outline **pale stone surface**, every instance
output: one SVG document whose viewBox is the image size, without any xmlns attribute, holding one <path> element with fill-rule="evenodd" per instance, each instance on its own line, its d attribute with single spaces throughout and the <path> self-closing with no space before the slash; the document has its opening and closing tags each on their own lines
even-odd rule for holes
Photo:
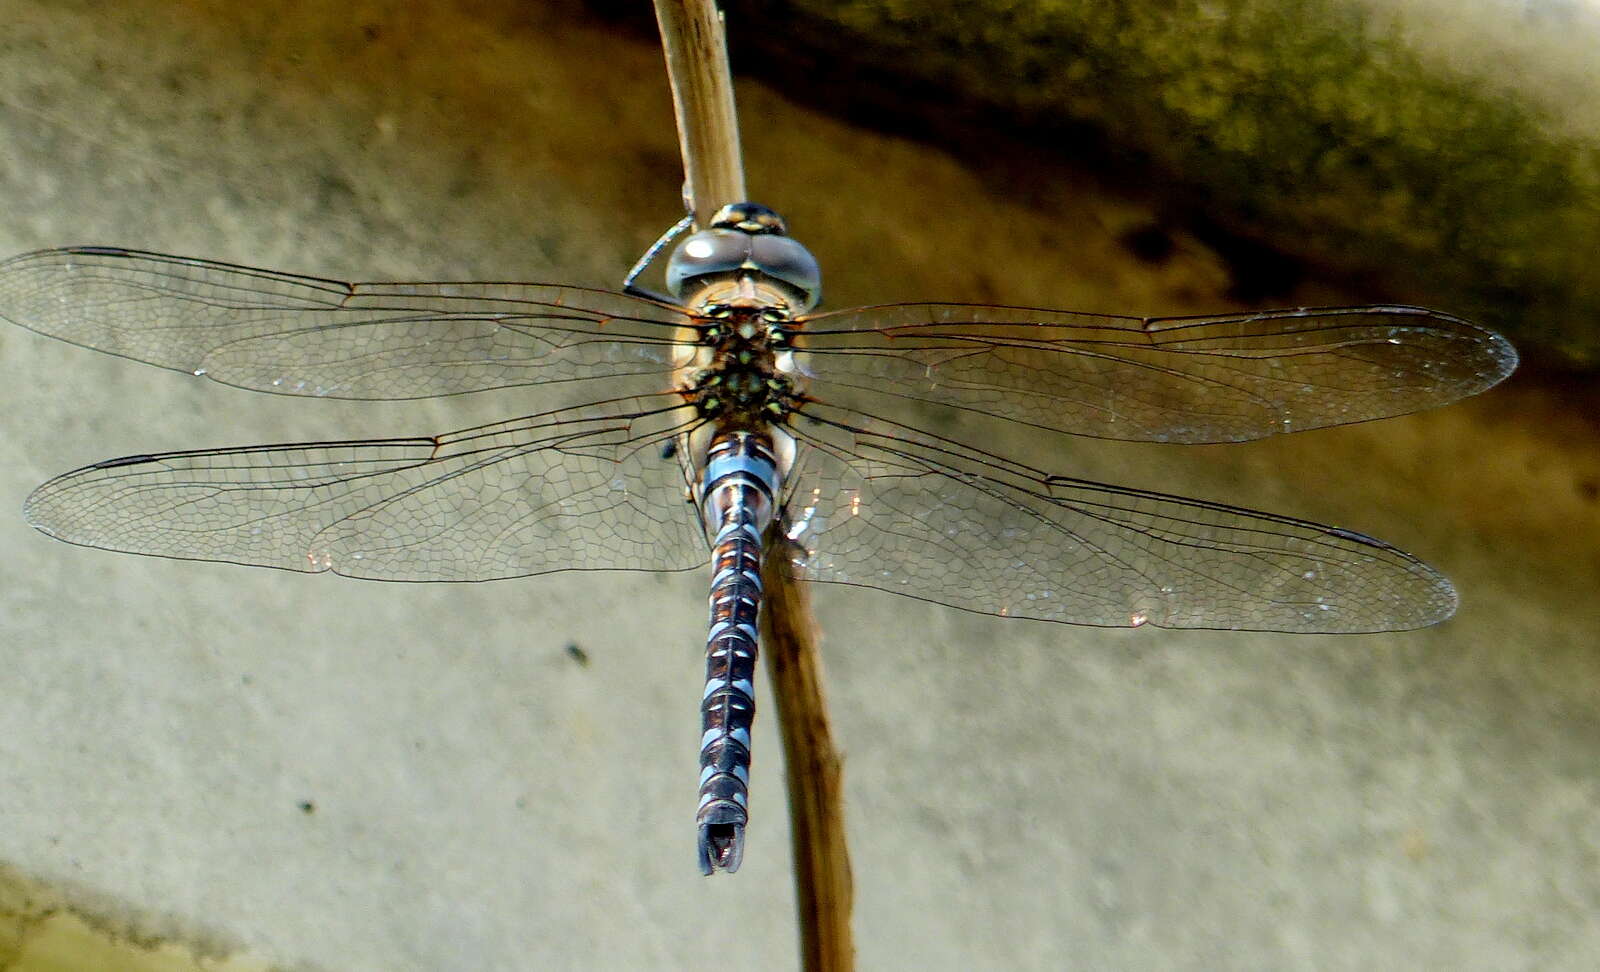
<svg viewBox="0 0 1600 972">
<path fill-rule="evenodd" d="M 1429 558 L 1457 580 L 1465 606 L 1453 622 L 1411 635 L 1332 638 L 1094 630 L 996 620 L 866 591 L 819 590 L 832 702 L 846 756 L 863 968 L 1292 967 L 1585 968 L 1600 944 L 1600 827 L 1593 812 L 1600 751 L 1600 558 L 1593 392 L 1519 383 L 1482 401 L 1433 414 L 1247 446 L 1179 448 L 1068 441 L 1027 457 L 1063 472 L 1298 514 L 1377 534 Z M 780 766 L 770 714 L 757 719 L 753 835 L 739 875 L 704 881 L 691 858 L 704 576 L 592 575 L 478 585 L 385 585 L 102 554 L 54 543 L 1 515 L 0 860 L 150 934 L 219 943 L 290 966 L 335 969 L 683 968 L 728 935 L 741 962 L 778 969 L 795 962 Z M 647 44 L 535 12 L 503 20 L 428 3 L 329 12 L 309 3 L 273 12 L 137 0 L 121 4 L 13 3 L 0 51 L 0 253 L 78 242 L 121 244 L 347 278 L 533 279 L 609 286 L 676 212 L 679 172 L 659 54 Z M 1191 239 L 1155 267 L 1130 258 L 1120 240 L 1152 217 L 1080 173 L 1033 173 L 1028 199 L 926 148 L 844 127 L 747 84 L 740 90 L 753 194 L 784 212 L 824 266 L 831 305 L 931 297 L 1145 312 L 1217 309 L 1229 279 L 1217 257 Z M 44 477 L 110 455 L 207 445 L 443 431 L 515 413 L 516 393 L 367 407 L 250 395 L 7 329 L 0 330 L 6 451 L 0 502 L 11 510 Z M 1292 303 L 1358 299 L 1307 284 Z"/>
</svg>

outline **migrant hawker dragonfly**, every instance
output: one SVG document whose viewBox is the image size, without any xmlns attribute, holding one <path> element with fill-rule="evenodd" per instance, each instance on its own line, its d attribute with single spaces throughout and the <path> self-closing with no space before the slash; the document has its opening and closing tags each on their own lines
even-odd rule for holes
<svg viewBox="0 0 1600 972">
<path fill-rule="evenodd" d="M 1395 547 L 1355 532 L 1209 502 L 1074 479 L 997 454 L 983 428 L 1181 443 L 1231 442 L 1410 413 L 1485 391 L 1514 370 L 1516 353 L 1498 334 L 1446 314 L 1395 304 L 1156 319 L 972 304 L 910 303 L 813 313 L 821 291 L 818 265 L 770 209 L 739 203 L 678 245 L 666 268 L 672 298 L 521 283 L 347 283 L 123 249 L 88 247 L 30 253 L 0 265 L 0 314 L 29 329 L 91 348 L 257 391 L 328 398 L 392 401 L 515 387 L 530 411 L 500 423 L 437 435 L 183 451 L 108 460 L 55 477 L 27 498 L 24 514 L 37 529 L 68 542 L 119 551 L 396 581 L 485 581 L 573 569 L 687 570 L 713 563 L 698 816 L 701 870 L 736 870 L 743 854 L 763 538 L 774 526 L 797 546 L 797 574 L 808 580 L 867 586 L 982 613 L 1078 624 L 1362 633 L 1427 626 L 1452 614 L 1457 594 L 1443 575 Z"/>
</svg>

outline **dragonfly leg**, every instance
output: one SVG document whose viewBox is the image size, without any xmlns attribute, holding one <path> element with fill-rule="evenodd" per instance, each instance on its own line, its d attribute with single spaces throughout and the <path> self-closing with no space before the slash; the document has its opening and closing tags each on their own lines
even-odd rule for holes
<svg viewBox="0 0 1600 972">
<path fill-rule="evenodd" d="M 660 295 L 637 285 L 635 281 L 659 255 L 664 248 L 693 225 L 694 216 L 691 211 L 671 227 L 651 245 L 633 266 L 624 279 L 622 286 L 623 292 L 673 304 L 673 298 Z"/>
</svg>

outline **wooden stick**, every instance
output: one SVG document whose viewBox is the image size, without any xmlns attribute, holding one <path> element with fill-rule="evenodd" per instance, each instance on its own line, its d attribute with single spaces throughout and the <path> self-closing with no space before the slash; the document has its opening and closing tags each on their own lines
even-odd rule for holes
<svg viewBox="0 0 1600 972">
<path fill-rule="evenodd" d="M 841 758 L 832 741 L 823 687 L 821 660 L 809 602 L 809 588 L 795 579 L 792 566 L 798 549 L 776 528 L 770 532 L 763 562 L 763 585 L 766 597 L 761 619 L 763 648 L 775 699 L 785 757 L 803 964 L 806 970 L 849 970 L 855 966 L 851 922 L 853 886 L 843 818 Z"/>
<path fill-rule="evenodd" d="M 686 177 L 686 193 L 698 227 L 704 227 L 720 206 L 747 200 L 736 112 L 721 17 L 712 0 L 654 0 L 674 101 L 675 113 Z"/>
<path fill-rule="evenodd" d="M 764 607 L 761 618 L 762 650 L 766 657 L 785 756 L 803 967 L 812 972 L 847 972 L 855 966 L 851 922 L 853 890 L 842 812 L 841 759 L 832 742 L 822 685 L 821 661 L 806 591 L 793 575 L 795 548 L 779 528 L 769 531 L 763 563 Z M 712 0 L 654 0 L 675 106 L 691 207 L 701 227 L 724 204 L 747 201 L 734 102 L 721 19 Z"/>
</svg>

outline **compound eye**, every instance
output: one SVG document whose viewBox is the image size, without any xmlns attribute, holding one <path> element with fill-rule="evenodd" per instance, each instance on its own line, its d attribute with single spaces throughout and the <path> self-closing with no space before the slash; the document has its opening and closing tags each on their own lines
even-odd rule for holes
<svg viewBox="0 0 1600 972">
<path fill-rule="evenodd" d="M 803 245 L 781 233 L 781 220 L 768 209 L 742 204 L 757 211 L 752 213 L 741 209 L 729 216 L 746 217 L 738 228 L 718 226 L 692 234 L 677 247 L 669 261 L 665 273 L 668 291 L 681 300 L 694 282 L 717 277 L 730 277 L 753 271 L 781 285 L 793 310 L 800 313 L 818 304 L 821 292 L 820 269 L 815 259 Z M 765 229 L 769 217 L 778 225 Z"/>
<path fill-rule="evenodd" d="M 751 263 L 762 272 L 784 283 L 797 292 L 800 298 L 798 311 L 809 310 L 819 302 L 821 295 L 821 272 L 816 260 L 804 246 L 789 236 L 762 235 L 751 238 Z"/>
<path fill-rule="evenodd" d="M 746 265 L 751 255 L 751 235 L 732 229 L 710 229 L 693 234 L 679 245 L 670 259 L 665 274 L 669 292 L 675 297 L 681 298 L 688 282 L 704 276 L 735 271 Z"/>
</svg>

